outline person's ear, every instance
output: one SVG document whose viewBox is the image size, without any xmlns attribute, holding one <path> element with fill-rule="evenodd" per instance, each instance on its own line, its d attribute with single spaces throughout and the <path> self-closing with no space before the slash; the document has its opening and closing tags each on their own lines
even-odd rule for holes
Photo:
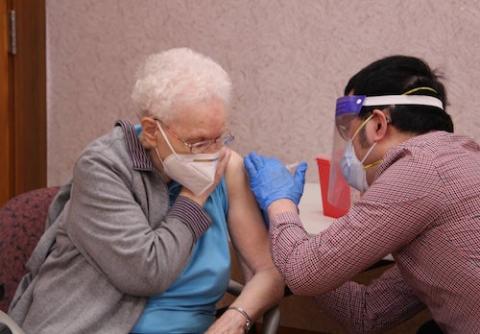
<svg viewBox="0 0 480 334">
<path fill-rule="evenodd" d="M 158 133 L 157 121 L 150 117 L 142 117 L 141 122 L 142 130 L 140 139 L 142 144 L 146 149 L 150 149 L 156 147 L 157 145 L 157 131 Z"/>
<path fill-rule="evenodd" d="M 390 122 L 388 118 L 390 116 L 385 114 L 382 110 L 378 109 L 374 109 L 372 113 L 374 115 L 372 118 L 372 126 L 374 127 L 374 131 L 371 131 L 372 135 L 371 139 L 375 142 L 379 141 L 385 137 L 387 133 L 388 123 Z"/>
</svg>

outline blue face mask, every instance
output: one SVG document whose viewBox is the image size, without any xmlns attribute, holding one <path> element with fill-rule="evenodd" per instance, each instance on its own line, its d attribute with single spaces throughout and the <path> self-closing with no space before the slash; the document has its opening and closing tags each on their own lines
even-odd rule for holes
<svg viewBox="0 0 480 334">
<path fill-rule="evenodd" d="M 376 143 L 373 144 L 365 156 L 361 161 L 357 157 L 353 147 L 352 140 L 349 140 L 346 145 L 345 151 L 341 161 L 340 162 L 342 173 L 346 180 L 349 185 L 354 188 L 361 192 L 365 192 L 369 186 L 367 182 L 366 175 L 366 171 L 363 163 L 373 149 L 375 147 Z"/>
<path fill-rule="evenodd" d="M 361 192 L 365 192 L 369 186 L 366 177 L 366 167 L 362 164 L 367 158 L 376 145 L 376 142 L 371 146 L 365 155 L 362 160 L 359 160 L 355 152 L 353 145 L 353 140 L 364 126 L 365 126 L 372 116 L 371 116 L 365 120 L 356 131 L 352 138 L 347 141 L 344 152 L 343 156 L 340 162 L 341 171 L 347 182 L 350 186 L 360 191 Z M 370 166 L 375 164 L 376 166 L 377 163 L 368 165 Z"/>
</svg>

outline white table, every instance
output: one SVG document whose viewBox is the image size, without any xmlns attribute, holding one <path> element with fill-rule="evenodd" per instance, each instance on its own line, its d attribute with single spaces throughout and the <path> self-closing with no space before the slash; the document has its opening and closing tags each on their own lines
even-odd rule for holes
<svg viewBox="0 0 480 334">
<path fill-rule="evenodd" d="M 321 194 L 320 185 L 317 183 L 305 183 L 304 193 L 300 202 L 299 207 L 300 218 L 306 231 L 311 235 L 315 235 L 327 229 L 335 220 L 335 218 L 324 216 L 323 211 Z M 393 257 L 389 254 L 383 259 L 393 261 Z"/>
<path fill-rule="evenodd" d="M 314 235 L 328 228 L 335 220 L 335 218 L 324 216 L 323 211 L 321 194 L 320 185 L 317 183 L 305 183 L 304 193 L 300 202 L 299 207 L 300 218 L 306 231 L 310 234 Z"/>
</svg>

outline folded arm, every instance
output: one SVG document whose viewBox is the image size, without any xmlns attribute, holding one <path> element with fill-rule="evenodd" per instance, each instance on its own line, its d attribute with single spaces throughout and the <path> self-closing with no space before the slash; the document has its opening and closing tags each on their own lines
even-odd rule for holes
<svg viewBox="0 0 480 334">
<path fill-rule="evenodd" d="M 186 264 L 195 241 L 208 227 L 211 222 L 206 212 L 195 202 L 181 195 L 161 222 L 149 222 L 140 205 L 134 197 L 129 186 L 131 174 L 126 168 L 115 165 L 100 154 L 89 154 L 80 158 L 75 167 L 72 191 L 66 219 L 66 230 L 72 241 L 86 259 L 109 279 L 116 288 L 125 293 L 140 296 L 147 296 L 161 292 L 168 288 Z M 157 206 L 168 206 L 168 195 L 165 189 L 164 203 L 150 203 Z M 165 186 L 159 182 L 159 186 Z"/>
</svg>

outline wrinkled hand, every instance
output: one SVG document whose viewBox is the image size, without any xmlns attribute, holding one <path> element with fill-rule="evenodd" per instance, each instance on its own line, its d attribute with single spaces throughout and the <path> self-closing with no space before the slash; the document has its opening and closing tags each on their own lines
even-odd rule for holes
<svg viewBox="0 0 480 334">
<path fill-rule="evenodd" d="M 226 147 L 221 149 L 214 180 L 213 184 L 209 187 L 201 194 L 195 195 L 188 189 L 183 186 L 180 195 L 187 197 L 196 202 L 200 205 L 203 206 L 207 200 L 209 196 L 215 189 L 217 187 L 225 173 L 231 154 L 231 150 Z"/>
<path fill-rule="evenodd" d="M 205 334 L 245 334 L 245 318 L 240 314 L 235 312 L 226 312 L 209 327 Z"/>
<path fill-rule="evenodd" d="M 293 175 L 289 172 L 281 161 L 277 159 L 258 155 L 253 152 L 245 157 L 244 162 L 245 167 L 249 176 L 250 187 L 255 196 L 258 203 L 262 210 L 266 211 L 269 205 L 273 202 L 279 199 L 290 199 L 298 206 L 304 189 L 305 177 L 307 166 L 306 162 L 300 163 Z"/>
</svg>

